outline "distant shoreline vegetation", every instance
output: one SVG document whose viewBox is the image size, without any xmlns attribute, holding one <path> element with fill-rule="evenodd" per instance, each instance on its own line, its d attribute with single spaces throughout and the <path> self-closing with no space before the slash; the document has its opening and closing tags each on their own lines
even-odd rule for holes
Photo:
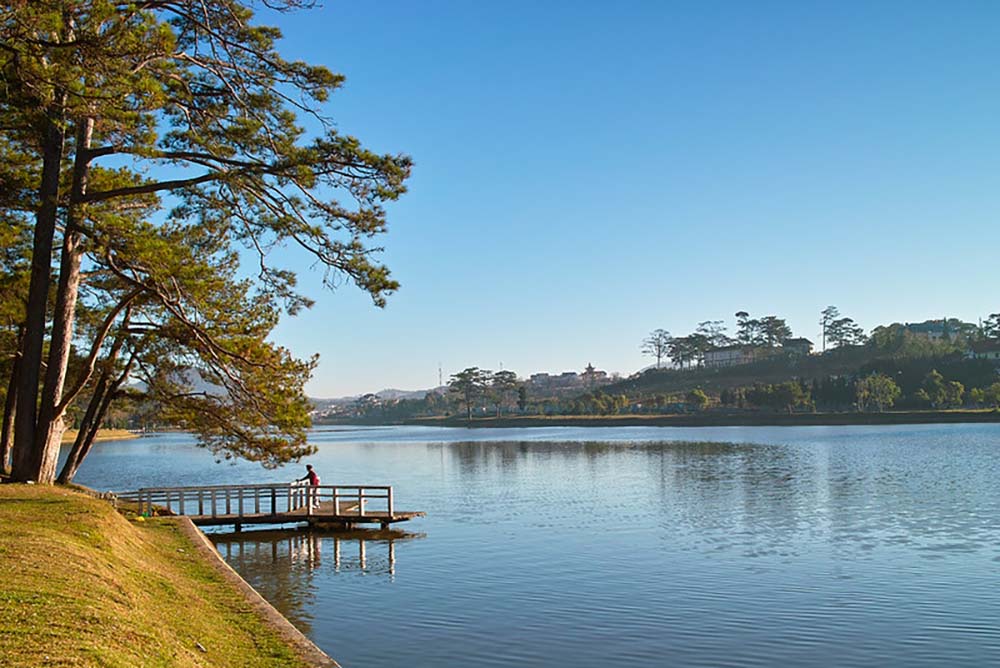
<svg viewBox="0 0 1000 668">
<path fill-rule="evenodd" d="M 742 426 L 821 426 L 977 423 L 1000 423 L 1000 410 L 900 411 L 873 413 L 795 413 L 791 414 L 771 413 L 716 413 L 657 415 L 575 415 L 479 417 L 469 420 L 464 416 L 413 418 L 390 424 L 438 427 L 502 428 L 567 426 L 580 427 L 614 427 L 637 426 L 677 427 Z M 383 425 L 388 423 L 375 420 L 345 419 L 322 424 L 363 425 Z"/>
<path fill-rule="evenodd" d="M 367 394 L 353 400 L 315 401 L 314 424 L 348 421 L 385 424 L 462 415 L 467 422 L 489 418 L 518 420 L 536 417 L 551 425 L 551 418 L 634 417 L 643 425 L 660 416 L 667 424 L 760 424 L 765 423 L 852 424 L 897 423 L 901 418 L 845 418 L 845 414 L 867 415 L 894 412 L 909 421 L 955 421 L 953 410 L 981 421 L 981 411 L 1000 408 L 1000 313 L 992 314 L 978 326 L 952 318 L 876 327 L 869 336 L 832 306 L 822 311 L 822 351 L 816 352 L 808 338 L 794 338 L 782 319 L 772 316 L 752 320 L 745 311 L 738 312 L 736 338 L 726 336 L 723 321 L 703 321 L 693 335 L 676 337 L 657 329 L 643 343 L 642 350 L 656 359 L 657 364 L 623 379 L 589 365 L 581 372 L 537 373 L 523 379 L 510 370 L 493 371 L 471 367 L 452 375 L 446 386 L 408 396 Z M 664 357 L 673 361 L 671 366 L 660 366 Z"/>
</svg>

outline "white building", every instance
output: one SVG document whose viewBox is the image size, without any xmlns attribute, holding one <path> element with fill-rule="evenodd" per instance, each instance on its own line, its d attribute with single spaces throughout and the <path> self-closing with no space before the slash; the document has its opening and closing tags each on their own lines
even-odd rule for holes
<svg viewBox="0 0 1000 668">
<path fill-rule="evenodd" d="M 966 353 L 966 358 L 971 359 L 983 359 L 988 360 L 996 364 L 1000 364 L 1000 341 L 996 340 L 986 340 L 973 342 L 969 344 L 969 348 Z"/>
<path fill-rule="evenodd" d="M 704 366 L 710 368 L 716 368 L 734 366 L 749 363 L 753 361 L 753 357 L 752 350 L 746 346 L 742 345 L 731 345 L 708 350 L 704 353 L 703 362 Z"/>
</svg>

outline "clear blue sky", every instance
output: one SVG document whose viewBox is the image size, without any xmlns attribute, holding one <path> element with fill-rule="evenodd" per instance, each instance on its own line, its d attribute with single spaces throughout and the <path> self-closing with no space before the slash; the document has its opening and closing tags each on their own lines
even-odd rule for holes
<svg viewBox="0 0 1000 668">
<path fill-rule="evenodd" d="M 381 311 L 351 286 L 325 294 L 304 265 L 303 286 L 319 301 L 311 311 L 281 324 L 275 338 L 300 355 L 322 354 L 309 394 L 325 398 L 388 388 L 418 389 L 436 386 L 439 361 L 446 376 L 470 365 L 520 372 L 580 370 L 587 364 L 628 374 L 651 362 L 639 353 L 640 340 L 655 327 L 686 335 L 703 319 L 732 319 L 736 310 L 785 317 L 796 334 L 817 340 L 819 310 L 832 303 L 865 327 L 948 315 L 971 320 L 1000 310 L 995 291 L 1000 228 L 1000 6 L 993 2 L 419 2 L 328 2 L 318 10 L 267 18 L 285 32 L 284 54 L 322 64 L 348 76 L 331 109 L 340 127 L 377 151 L 410 153 L 417 162 L 408 195 L 392 207 L 384 257 L 403 287 Z"/>
</svg>

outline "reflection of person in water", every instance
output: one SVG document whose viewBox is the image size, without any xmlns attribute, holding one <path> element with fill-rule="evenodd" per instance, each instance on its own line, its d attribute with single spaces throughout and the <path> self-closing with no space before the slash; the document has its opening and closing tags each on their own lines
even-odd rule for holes
<svg viewBox="0 0 1000 668">
<path fill-rule="evenodd" d="M 311 488 L 320 485 L 320 479 L 318 475 L 315 471 L 312 465 L 307 464 L 306 466 L 307 472 L 305 476 L 297 480 L 297 482 L 308 481 Z M 308 492 L 309 502 L 313 508 L 318 508 L 320 504 L 318 499 L 317 490 L 311 489 Z"/>
</svg>

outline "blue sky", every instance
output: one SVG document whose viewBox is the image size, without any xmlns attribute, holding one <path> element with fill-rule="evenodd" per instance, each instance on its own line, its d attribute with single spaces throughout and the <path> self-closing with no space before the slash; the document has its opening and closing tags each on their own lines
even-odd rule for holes
<svg viewBox="0 0 1000 668">
<path fill-rule="evenodd" d="M 275 338 L 301 356 L 319 352 L 322 361 L 308 389 L 313 396 L 330 397 L 388 388 L 418 389 L 435 386 L 440 361 L 445 377 L 468 366 L 530 372 L 580 370 L 587 364 L 628 374 L 651 362 L 639 353 L 640 340 L 655 327 L 686 335 L 702 320 L 731 318 L 736 311 L 785 317 L 795 333 L 817 341 L 819 311 L 831 303 L 866 327 L 947 315 L 972 320 L 1000 310 L 994 293 L 1000 205 L 1000 6 L 990 2 L 501 2 L 384 2 L 332 2 L 311 11 L 265 17 L 285 31 L 284 53 L 345 73 L 348 82 L 330 103 L 339 127 L 377 151 L 410 153 L 416 164 L 408 195 L 391 207 L 384 257 L 403 287 L 381 311 L 351 286 L 323 293 L 318 276 L 302 266 L 302 286 L 319 301 L 312 310 L 280 325 Z"/>
</svg>

